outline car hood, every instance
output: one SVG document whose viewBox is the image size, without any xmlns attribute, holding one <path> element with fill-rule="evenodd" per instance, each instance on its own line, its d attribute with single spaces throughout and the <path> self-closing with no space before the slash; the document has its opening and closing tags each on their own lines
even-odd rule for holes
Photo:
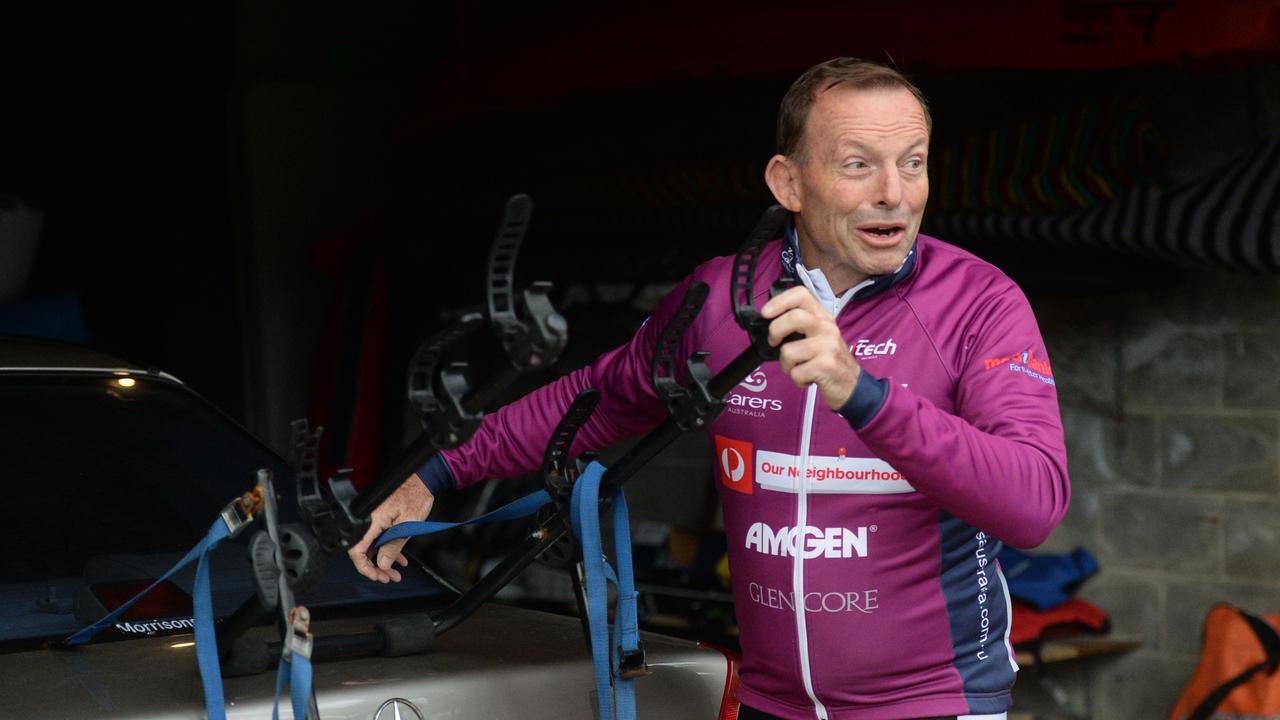
<svg viewBox="0 0 1280 720">
<path fill-rule="evenodd" d="M 427 653 L 409 657 L 338 660 L 314 665 L 314 686 L 323 720 L 371 719 L 379 707 L 390 698 L 404 698 L 418 706 L 424 718 L 592 718 L 595 696 L 591 663 L 579 619 L 489 603 L 454 631 L 437 638 Z M 8 717 L 84 717 L 146 719 L 204 717 L 203 698 L 191 634 L 96 644 L 72 650 L 53 649 L 0 655 L 0 706 Z M 645 633 L 643 638 L 652 675 L 637 681 L 637 703 L 643 716 L 674 718 L 714 718 L 724 689 L 726 666 L 724 656 L 686 641 Z M 259 720 L 270 717 L 275 681 L 275 669 L 255 676 L 224 679 L 228 719 Z M 315 622 L 313 633 L 323 635 L 368 631 L 378 617 Z M 285 706 L 281 717 L 292 717 Z M 260 627 L 266 637 L 273 629 Z"/>
</svg>

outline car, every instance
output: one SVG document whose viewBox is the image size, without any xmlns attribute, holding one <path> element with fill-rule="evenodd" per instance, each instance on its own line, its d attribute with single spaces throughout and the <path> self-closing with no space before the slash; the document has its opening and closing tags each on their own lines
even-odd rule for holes
<svg viewBox="0 0 1280 720">
<path fill-rule="evenodd" d="M 198 541 L 226 503 L 251 487 L 259 468 L 271 470 L 280 486 L 282 521 L 295 520 L 288 463 L 174 376 L 80 346 L 12 336 L 0 338 L 0 443 L 9 508 L 0 569 L 0 717 L 203 718 L 204 702 L 192 631 L 193 566 L 176 574 L 82 647 L 62 648 L 60 641 L 147 586 Z M 580 621 L 574 617 L 490 602 L 417 655 L 315 660 L 314 691 L 320 718 L 593 718 L 596 713 L 592 664 Z M 416 558 L 400 583 L 381 585 L 358 576 L 345 556 L 332 557 L 320 580 L 297 596 L 311 611 L 316 638 L 367 632 L 374 624 L 443 608 L 458 595 Z M 643 633 L 650 675 L 636 681 L 639 717 L 707 719 L 736 717 L 736 655 L 692 641 Z M 222 543 L 210 557 L 214 614 L 225 623 L 256 591 L 248 560 L 247 541 L 259 524 L 232 541 Z M 269 718 L 275 692 L 275 670 L 224 678 L 228 718 Z M 278 629 L 268 621 L 250 628 L 248 637 L 279 641 Z"/>
</svg>

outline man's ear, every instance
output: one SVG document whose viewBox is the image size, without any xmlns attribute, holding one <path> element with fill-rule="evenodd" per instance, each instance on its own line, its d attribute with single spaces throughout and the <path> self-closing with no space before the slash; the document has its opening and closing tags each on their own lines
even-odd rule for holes
<svg viewBox="0 0 1280 720">
<path fill-rule="evenodd" d="M 790 159 L 782 155 L 776 155 L 771 158 L 766 167 L 765 174 L 765 181 L 778 203 L 791 212 L 799 212 L 801 208 L 801 200 L 799 191 L 797 174 L 799 169 Z"/>
</svg>

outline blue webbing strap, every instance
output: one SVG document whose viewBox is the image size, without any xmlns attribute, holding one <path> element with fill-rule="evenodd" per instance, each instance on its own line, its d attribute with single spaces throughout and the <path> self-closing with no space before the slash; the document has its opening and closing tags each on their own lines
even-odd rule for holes
<svg viewBox="0 0 1280 720">
<path fill-rule="evenodd" d="M 630 536 L 625 501 L 620 490 L 615 492 L 615 539 L 621 573 L 619 577 L 604 563 L 600 539 L 598 508 L 599 480 L 605 468 L 593 462 L 582 478 L 593 477 L 591 512 L 580 511 L 579 490 L 575 485 L 573 524 L 582 543 L 578 514 L 589 517 L 588 527 L 594 527 L 594 563 L 587 562 L 588 592 L 595 664 L 602 709 L 601 720 L 612 720 L 608 691 L 611 677 L 618 663 L 617 648 L 633 653 L 638 645 L 638 625 L 636 619 L 636 596 L 631 568 Z M 216 640 L 207 557 L 217 544 L 233 534 L 224 513 L 214 523 L 204 538 L 176 564 L 140 593 L 92 625 L 79 631 L 63 642 L 68 645 L 80 645 L 111 624 L 142 597 L 194 560 L 198 560 L 193 597 L 194 632 L 197 658 L 203 685 L 208 720 L 225 720 L 225 705 Z M 461 526 L 509 520 L 529 516 L 552 501 L 548 492 L 539 490 L 488 513 L 463 522 L 411 522 L 397 524 L 383 533 L 376 542 L 377 547 L 396 539 L 438 532 Z M 276 699 L 273 720 L 278 720 L 278 703 L 285 684 L 289 683 L 294 715 L 299 720 L 308 718 L 312 680 L 311 662 L 306 654 L 294 652 L 282 658 L 277 672 Z M 603 646 L 608 641 L 605 576 L 619 587 L 619 618 L 612 649 Z M 617 694 L 618 720 L 628 720 L 635 715 L 634 691 L 631 680 L 619 678 Z M 603 624 L 603 634 L 596 629 Z"/>
<path fill-rule="evenodd" d="M 418 521 L 399 523 L 387 529 L 376 541 L 375 548 L 393 540 L 438 532 L 462 526 L 509 520 L 530 515 L 551 502 L 551 498 L 547 490 L 538 490 L 486 514 L 462 522 L 448 522 Z"/>
<path fill-rule="evenodd" d="M 617 572 L 604 560 L 599 515 L 600 483 L 605 471 L 605 467 L 593 461 L 574 484 L 571 509 L 573 530 L 582 549 L 587 600 L 588 625 L 590 632 L 600 720 L 634 720 L 636 713 L 634 679 L 619 675 L 620 653 L 634 654 L 639 650 L 637 603 L 632 564 L 628 509 L 620 487 L 612 492 Z M 618 604 L 613 637 L 609 633 L 607 581 L 617 585 Z"/>
<path fill-rule="evenodd" d="M 193 598 L 194 630 L 197 660 L 202 681 L 208 720 L 222 720 L 225 716 L 225 707 L 211 596 L 211 585 L 206 552 L 200 555 L 197 568 Z M 219 525 L 223 528 L 222 537 L 227 537 L 226 526 L 219 518 L 211 535 Z"/>
<path fill-rule="evenodd" d="M 214 626 L 207 557 L 219 542 L 231 536 L 231 529 L 223 516 L 219 516 L 202 540 L 171 568 L 144 590 L 93 624 L 79 631 L 64 641 L 66 645 L 76 646 L 85 643 L 104 628 L 114 623 L 118 617 L 154 588 L 188 565 L 194 560 L 198 560 L 193 597 L 194 630 L 197 659 L 204 688 L 206 710 L 209 720 L 221 720 L 226 717 Z"/>
<path fill-rule="evenodd" d="M 279 701 L 285 684 L 290 685 L 290 695 L 295 720 L 304 720 L 309 717 L 312 676 L 312 668 L 310 658 L 295 651 L 288 659 L 282 655 L 278 668 L 275 699 L 273 707 L 272 720 L 279 720 Z"/>
</svg>

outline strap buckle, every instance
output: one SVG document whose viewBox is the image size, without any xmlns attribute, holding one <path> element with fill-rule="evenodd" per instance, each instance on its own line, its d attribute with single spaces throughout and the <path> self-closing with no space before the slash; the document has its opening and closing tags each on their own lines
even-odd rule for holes
<svg viewBox="0 0 1280 720">
<path fill-rule="evenodd" d="M 282 657 L 288 659 L 295 655 L 310 659 L 313 647 L 313 637 L 309 631 L 310 615 L 306 607 L 302 606 L 295 606 L 289 613 L 289 627 L 282 648 Z"/>
<path fill-rule="evenodd" d="M 222 519 L 228 527 L 230 538 L 234 538 L 248 525 L 253 521 L 258 513 L 262 512 L 264 505 L 264 486 L 260 484 L 249 491 L 234 499 L 224 507 L 220 514 Z"/>
<path fill-rule="evenodd" d="M 621 678 L 630 679 L 646 676 L 652 674 L 646 663 L 643 642 L 638 642 L 636 650 L 628 651 L 620 647 L 618 650 L 619 654 L 619 665 L 618 674 Z"/>
</svg>

